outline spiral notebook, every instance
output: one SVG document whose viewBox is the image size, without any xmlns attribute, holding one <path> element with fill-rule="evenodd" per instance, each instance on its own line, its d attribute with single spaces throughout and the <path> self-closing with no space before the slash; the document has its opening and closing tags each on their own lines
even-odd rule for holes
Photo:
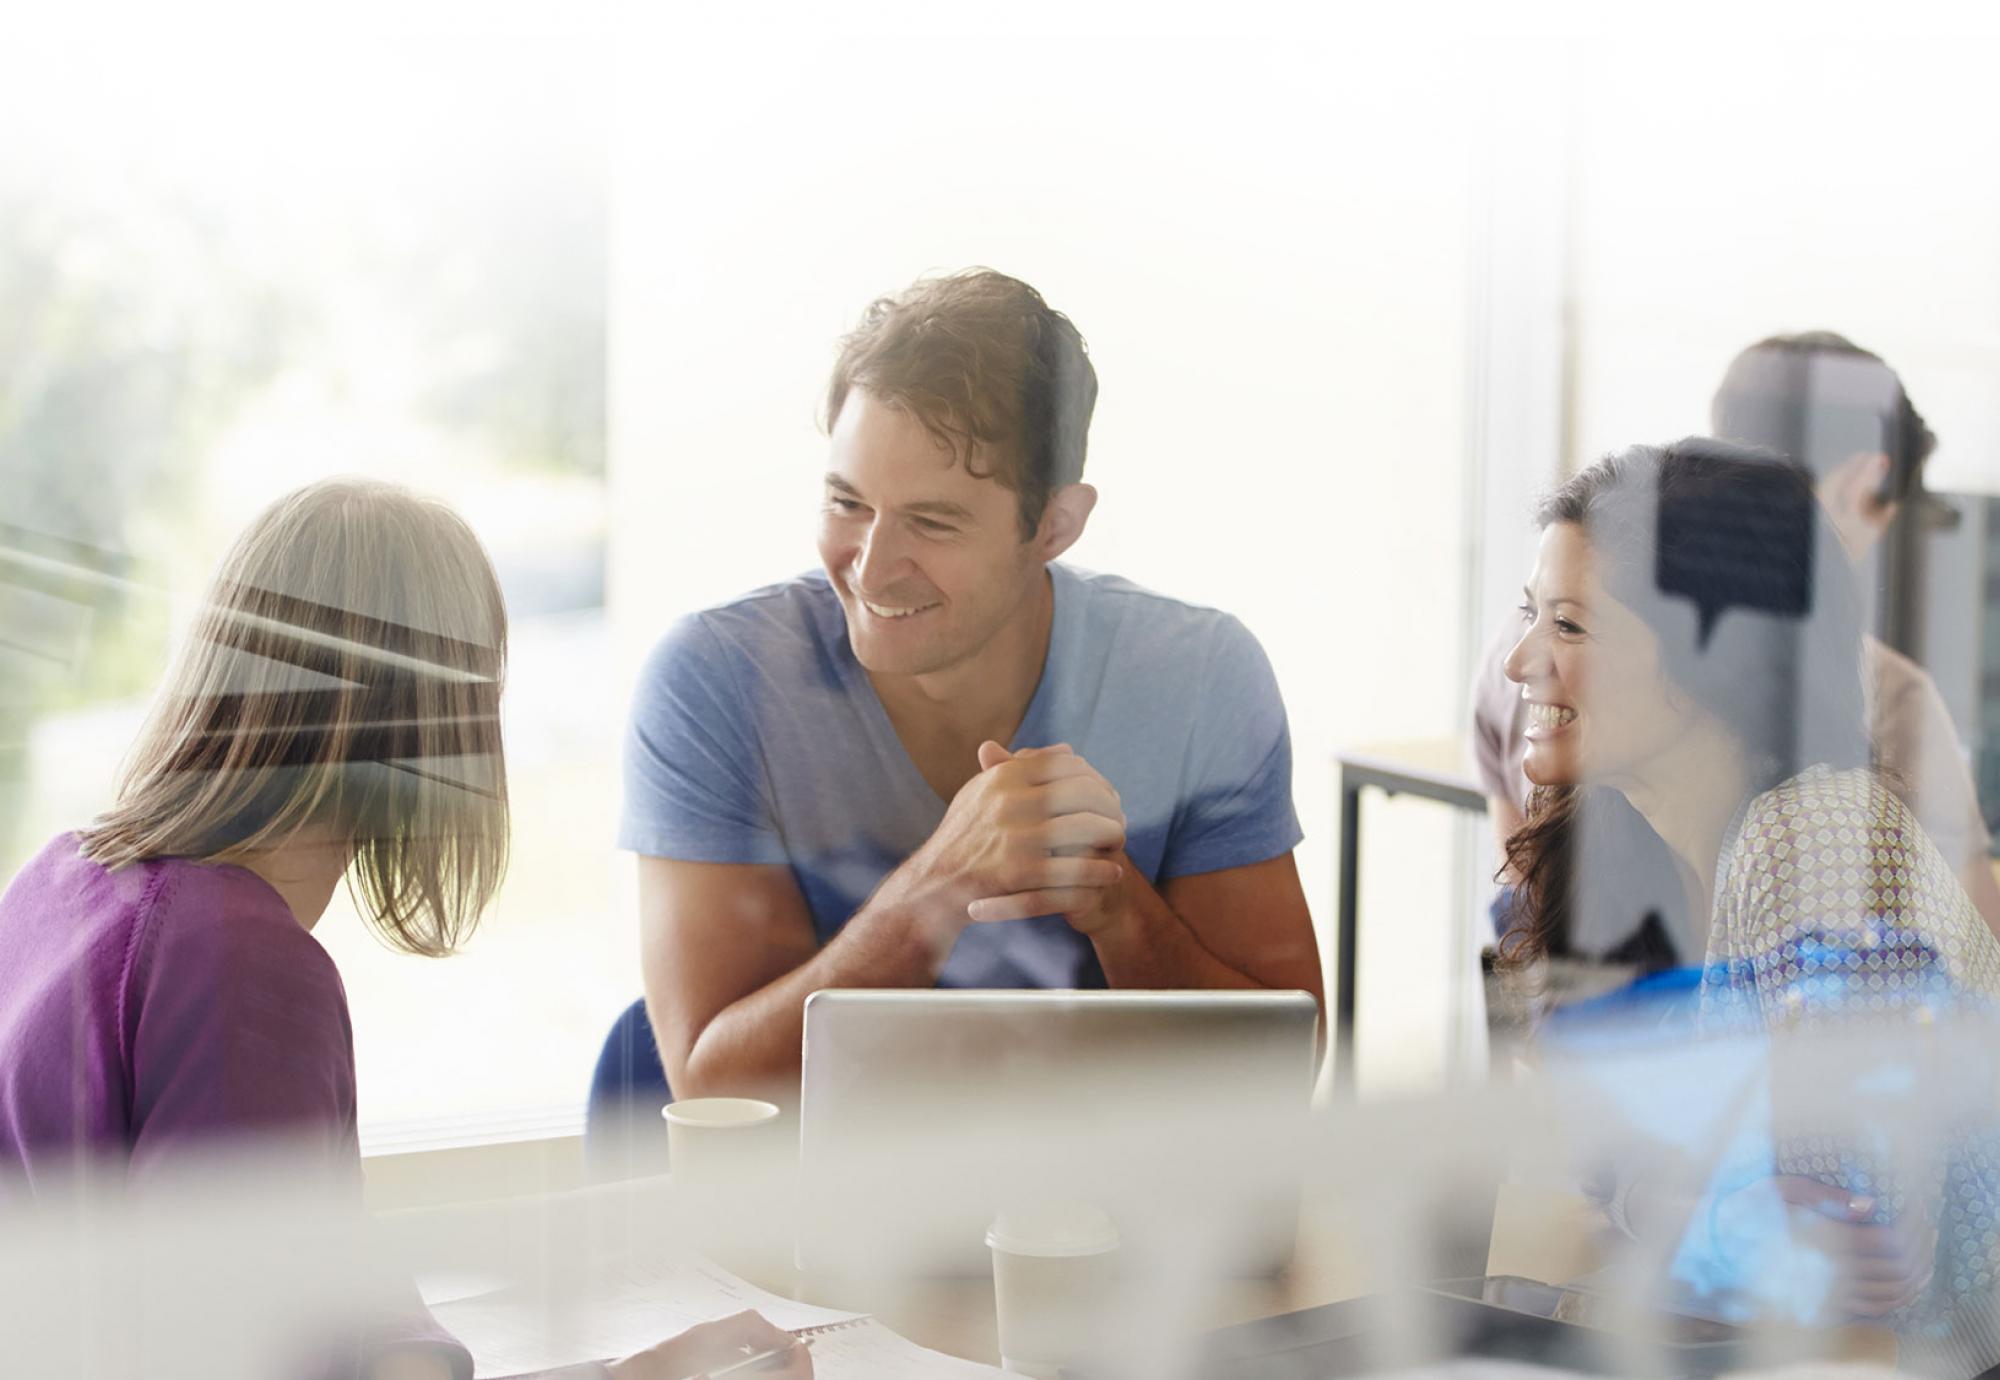
<svg viewBox="0 0 2000 1380">
<path fill-rule="evenodd" d="M 811 1346 L 816 1380 L 831 1376 L 879 1376 L 899 1380 L 971 1380 L 1002 1375 L 1000 1370 L 917 1346 L 869 1316 L 863 1315 L 837 1322 L 787 1330 Z"/>
<path fill-rule="evenodd" d="M 699 1255 L 652 1253 L 625 1258 L 567 1296 L 510 1287 L 458 1298 L 430 1298 L 433 1315 L 472 1352 L 478 1377 L 501 1377 L 633 1353 L 695 1325 L 750 1309 L 811 1345 L 816 1380 L 986 1380 L 1004 1374 L 998 1369 L 920 1347 L 869 1316 L 802 1303 L 762 1290 Z"/>
</svg>

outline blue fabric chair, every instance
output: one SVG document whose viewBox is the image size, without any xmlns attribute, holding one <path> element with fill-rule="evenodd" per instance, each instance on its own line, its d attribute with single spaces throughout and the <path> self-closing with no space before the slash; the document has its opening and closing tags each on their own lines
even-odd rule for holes
<svg viewBox="0 0 2000 1380">
<path fill-rule="evenodd" d="M 626 1009 L 613 1024 L 600 1053 L 593 1075 L 587 1106 L 584 1149 L 587 1173 L 594 1182 L 665 1172 L 667 1162 L 665 1126 L 659 1110 L 673 1099 L 642 998 Z"/>
</svg>

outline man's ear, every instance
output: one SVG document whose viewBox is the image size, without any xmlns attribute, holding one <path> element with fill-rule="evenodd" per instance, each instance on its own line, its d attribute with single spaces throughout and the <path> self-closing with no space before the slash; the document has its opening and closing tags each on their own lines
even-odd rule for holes
<svg viewBox="0 0 2000 1380">
<path fill-rule="evenodd" d="M 1858 559 L 1885 531 L 1896 510 L 1896 503 L 1883 501 L 1879 494 L 1890 473 L 1890 457 L 1877 452 L 1854 454 L 1824 477 L 1817 486 L 1820 499 L 1850 552 Z"/>
<path fill-rule="evenodd" d="M 1035 536 L 1038 557 L 1045 561 L 1057 559 L 1080 538 L 1097 501 L 1097 492 L 1093 486 L 1081 482 L 1062 486 L 1053 491 L 1045 508 Z"/>
<path fill-rule="evenodd" d="M 1893 509 L 1895 500 L 1882 498 L 1882 492 L 1889 480 L 1892 469 L 1892 462 L 1888 454 L 1877 452 L 1868 456 L 1861 481 L 1864 487 L 1866 510 L 1877 516 L 1885 509 Z"/>
<path fill-rule="evenodd" d="M 1855 453 L 1825 474 L 1817 486 L 1822 503 L 1837 521 L 1865 520 L 1879 505 L 1879 492 L 1889 473 L 1889 459 L 1884 453 Z"/>
</svg>

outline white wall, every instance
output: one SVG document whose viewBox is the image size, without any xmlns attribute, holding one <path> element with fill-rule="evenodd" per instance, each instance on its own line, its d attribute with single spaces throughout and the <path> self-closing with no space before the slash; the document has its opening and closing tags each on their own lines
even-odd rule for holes
<svg viewBox="0 0 2000 1380">
<path fill-rule="evenodd" d="M 1640 55 L 1605 44 L 1574 50 L 1578 111 L 1576 456 L 1580 463 L 1629 442 L 1662 440 L 1705 429 L 1707 400 L 1733 353 L 1771 333 L 1828 327 L 1889 358 L 1942 440 L 1928 473 L 1935 487 L 2000 488 L 2000 177 L 2000 88 L 1992 76 L 2000 48 L 1990 41 L 1884 40 L 1670 46 Z"/>
</svg>

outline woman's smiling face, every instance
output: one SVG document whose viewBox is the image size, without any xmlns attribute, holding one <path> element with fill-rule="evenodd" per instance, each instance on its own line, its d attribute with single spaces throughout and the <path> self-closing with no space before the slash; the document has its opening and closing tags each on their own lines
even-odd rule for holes
<svg viewBox="0 0 2000 1380">
<path fill-rule="evenodd" d="M 1634 610 L 1612 597 L 1599 580 L 1590 543 L 1580 525 L 1558 522 L 1544 529 L 1522 607 L 1522 633 L 1504 662 L 1507 676 L 1520 685 L 1527 712 L 1525 774 L 1537 785 L 1617 784 L 1673 748 L 1683 735 L 1691 712 L 1685 699 L 1672 689 L 1663 670 L 1659 638 Z"/>
</svg>

